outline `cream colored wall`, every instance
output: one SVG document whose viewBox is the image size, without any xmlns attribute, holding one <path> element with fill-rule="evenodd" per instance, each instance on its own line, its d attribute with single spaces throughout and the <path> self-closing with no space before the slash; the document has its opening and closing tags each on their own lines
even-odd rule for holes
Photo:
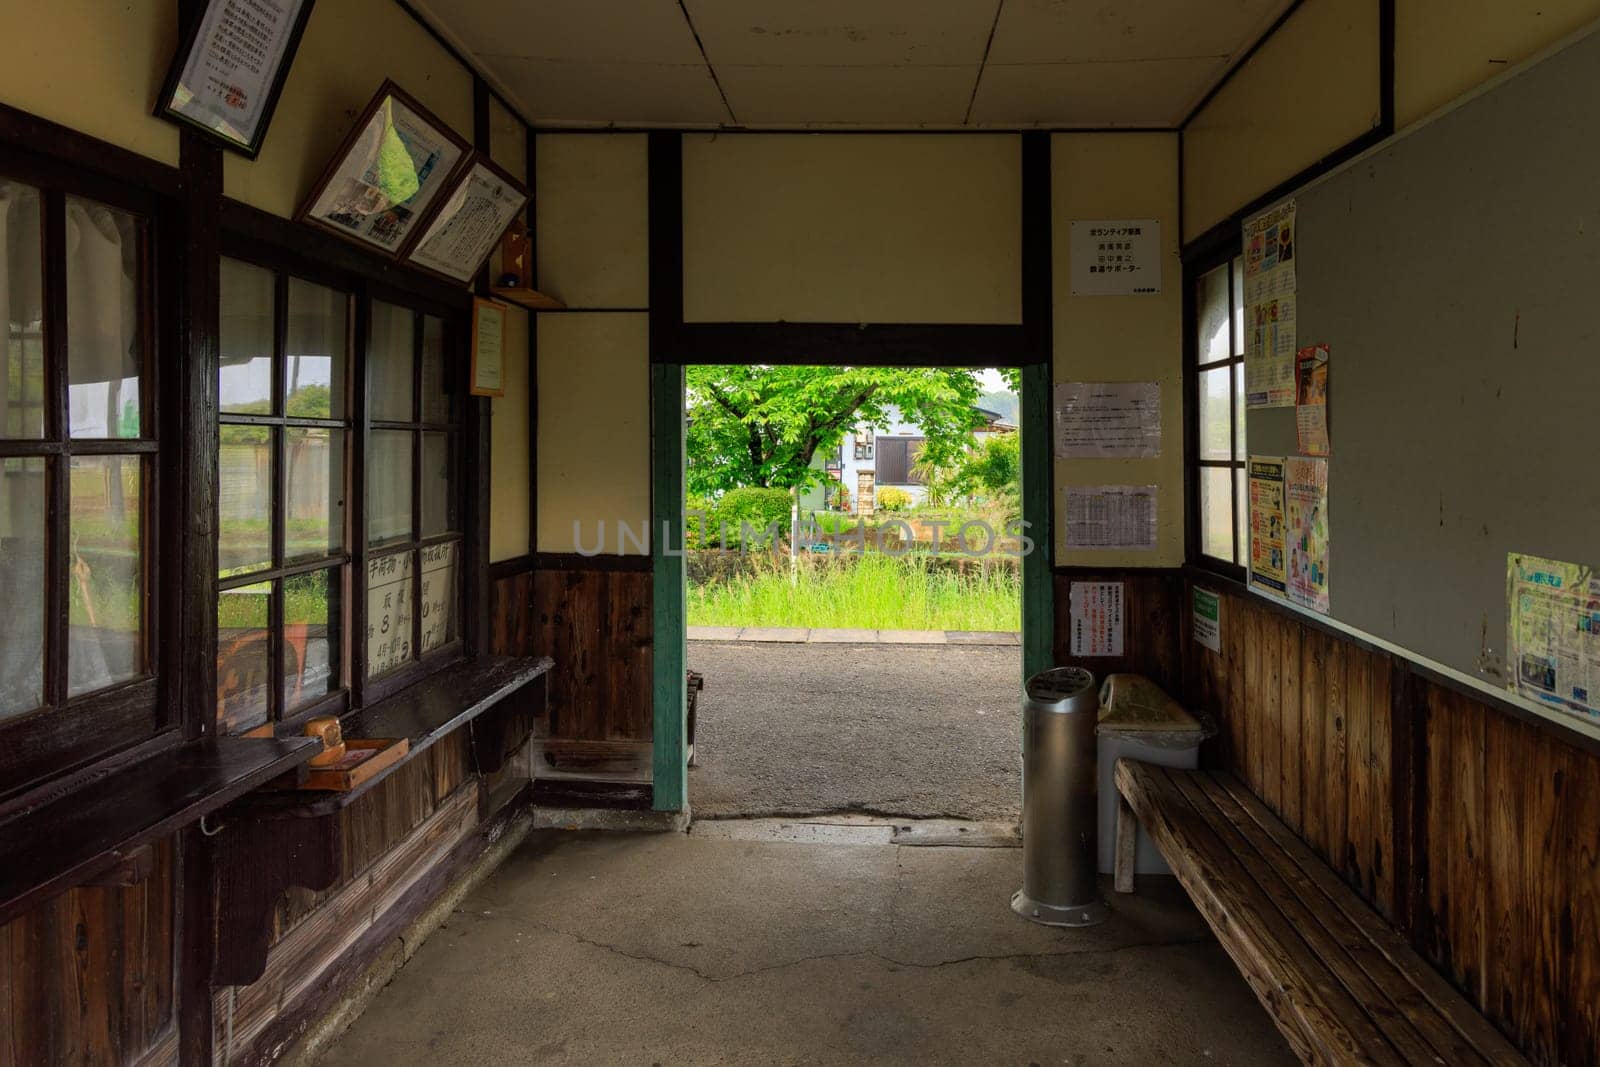
<svg viewBox="0 0 1600 1067">
<path fill-rule="evenodd" d="M 1396 9 L 1396 123 L 1402 128 L 1599 17 L 1600 0 L 1401 0 Z"/>
<path fill-rule="evenodd" d="M 617 552 L 617 522 L 625 522 L 638 533 L 650 519 L 650 437 L 648 315 L 638 312 L 538 314 L 538 552 L 569 553 L 580 547 L 573 521 L 581 522 L 583 547 L 593 549 L 603 520 L 607 555 Z M 639 554 L 639 549 L 629 544 L 627 554 Z"/>
<path fill-rule="evenodd" d="M 1178 225 L 1177 135 L 1172 133 L 1058 134 L 1052 137 L 1053 308 L 1054 381 L 1155 381 L 1161 385 L 1162 443 L 1159 459 L 1056 459 L 1053 495 L 1058 564 L 1168 566 L 1184 562 L 1184 511 L 1181 264 Z M 1069 234 L 1071 220 L 1157 218 L 1162 226 L 1162 292 L 1155 296 L 1095 297 L 1071 295 Z M 1069 485 L 1157 485 L 1157 548 L 1153 551 L 1066 550 L 1063 489 Z"/>
<path fill-rule="evenodd" d="M 1184 240 L 1191 240 L 1332 151 L 1380 124 L 1378 3 L 1374 0 L 1306 0 L 1192 121 L 1183 134 Z"/>
<path fill-rule="evenodd" d="M 472 135 L 472 76 L 414 19 L 391 0 L 337 0 L 315 4 L 258 159 L 253 162 L 232 152 L 224 153 L 224 189 L 227 196 L 284 217 L 292 216 L 381 84 L 389 77 L 469 142 Z"/>
<path fill-rule="evenodd" d="M 693 135 L 684 136 L 684 300 L 686 321 L 1017 323 L 1021 319 L 1020 140 L 1016 135 Z"/>
<path fill-rule="evenodd" d="M 39 3 L 10 0 L 0 74 L 0 102 L 171 165 L 178 164 L 178 127 L 151 115 L 177 42 L 177 0 L 142 0 L 136 3 L 111 3 L 106 0 L 49 0 Z"/>
<path fill-rule="evenodd" d="M 498 561 L 524 555 L 531 549 L 529 518 L 529 386 L 527 353 L 530 313 L 513 305 L 508 312 L 505 342 L 504 395 L 491 400 L 490 560 Z"/>
<path fill-rule="evenodd" d="M 492 93 L 489 98 L 490 154 L 491 160 L 521 182 L 527 182 L 526 165 L 527 130 L 521 118 L 499 101 Z"/>
<path fill-rule="evenodd" d="M 648 300 L 648 240 L 647 139 L 643 134 L 539 134 L 537 149 L 536 219 L 538 288 L 574 308 L 644 308 Z"/>
</svg>

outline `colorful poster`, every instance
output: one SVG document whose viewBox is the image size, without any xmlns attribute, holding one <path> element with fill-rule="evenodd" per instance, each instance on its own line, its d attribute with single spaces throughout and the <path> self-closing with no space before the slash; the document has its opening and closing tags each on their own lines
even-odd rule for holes
<svg viewBox="0 0 1600 1067">
<path fill-rule="evenodd" d="M 1156 486 L 1070 486 L 1065 489 L 1067 548 L 1072 549 L 1121 549 L 1152 550 L 1156 544 Z"/>
<path fill-rule="evenodd" d="M 1072 582 L 1070 589 L 1070 655 L 1075 656 L 1122 656 L 1124 642 L 1124 591 L 1122 582 Z"/>
<path fill-rule="evenodd" d="M 1246 405 L 1252 408 L 1290 406 L 1294 403 L 1295 357 L 1297 342 L 1296 297 L 1286 294 L 1252 305 L 1246 310 Z"/>
<path fill-rule="evenodd" d="M 1250 549 L 1250 585 L 1278 596 L 1284 595 L 1286 588 L 1284 519 L 1284 496 L 1285 464 L 1282 458 L 1252 456 L 1249 461 Z"/>
<path fill-rule="evenodd" d="M 1289 201 L 1245 221 L 1243 232 L 1245 267 L 1245 284 L 1244 301 L 1247 305 L 1265 302 L 1275 297 L 1292 295 L 1296 290 L 1295 234 L 1297 208 L 1295 201 Z"/>
<path fill-rule="evenodd" d="M 1330 450 L 1327 410 L 1330 350 L 1328 345 L 1322 344 L 1299 349 L 1296 359 L 1296 409 L 1298 448 L 1303 455 L 1326 456 Z"/>
<path fill-rule="evenodd" d="M 1069 246 L 1071 291 L 1073 296 L 1154 295 L 1161 293 L 1161 227 L 1158 219 L 1129 219 L 1125 220 L 1075 220 L 1071 221 Z"/>
<path fill-rule="evenodd" d="M 1197 586 L 1192 588 L 1192 634 L 1195 642 L 1212 651 L 1221 652 L 1220 621 L 1220 595 Z"/>
<path fill-rule="evenodd" d="M 1159 382 L 1112 382 L 1106 383 L 1068 382 L 1055 385 L 1055 415 L 1056 457 L 1061 458 L 1157 458 L 1161 452 L 1161 395 Z"/>
<path fill-rule="evenodd" d="M 1591 717 L 1600 717 L 1600 578 L 1591 567 L 1510 553 L 1507 568 L 1509 686 L 1517 693 L 1546 704 Z"/>
<path fill-rule="evenodd" d="M 1285 463 L 1288 552 L 1287 593 L 1292 602 L 1324 614 L 1329 612 L 1329 515 L 1327 495 L 1327 460 L 1318 458 L 1290 457 Z"/>
</svg>

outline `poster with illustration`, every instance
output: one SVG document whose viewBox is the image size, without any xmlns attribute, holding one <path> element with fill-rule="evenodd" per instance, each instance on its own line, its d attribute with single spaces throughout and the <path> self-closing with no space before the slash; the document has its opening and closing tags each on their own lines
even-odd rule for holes
<svg viewBox="0 0 1600 1067">
<path fill-rule="evenodd" d="M 1329 612 L 1329 519 L 1327 493 L 1327 460 L 1292 456 L 1285 463 L 1288 551 L 1287 592 L 1292 602 L 1324 614 Z"/>
<path fill-rule="evenodd" d="M 1246 311 L 1246 349 L 1245 356 L 1247 405 L 1252 408 L 1291 406 L 1294 402 L 1297 335 L 1296 316 L 1296 298 L 1292 295 L 1283 295 L 1252 305 Z"/>
<path fill-rule="evenodd" d="M 1245 267 L 1245 304 L 1258 304 L 1279 296 L 1292 295 L 1296 290 L 1295 238 L 1297 207 L 1295 201 L 1288 201 L 1247 220 L 1243 228 Z"/>
<path fill-rule="evenodd" d="M 1250 586 L 1282 597 L 1286 590 L 1284 508 L 1285 461 L 1281 458 L 1251 456 L 1249 463 L 1250 544 Z"/>
<path fill-rule="evenodd" d="M 1513 553 L 1508 555 L 1507 573 L 1509 686 L 1517 693 L 1543 703 L 1595 719 L 1600 717 L 1600 577 L 1592 567 Z"/>
<path fill-rule="evenodd" d="M 1324 344 L 1300 348 L 1296 358 L 1296 408 L 1298 448 L 1303 455 L 1324 456 L 1329 455 L 1330 445 L 1327 411 L 1330 347 Z"/>
</svg>

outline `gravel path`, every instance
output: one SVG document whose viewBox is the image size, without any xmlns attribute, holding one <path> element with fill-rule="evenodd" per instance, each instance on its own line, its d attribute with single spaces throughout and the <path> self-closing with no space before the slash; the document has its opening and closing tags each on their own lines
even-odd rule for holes
<svg viewBox="0 0 1600 1067">
<path fill-rule="evenodd" d="M 687 664 L 707 679 L 697 708 L 696 765 L 689 774 L 690 801 L 695 817 L 794 815 L 854 811 L 912 817 L 1015 821 L 1020 815 L 1020 651 L 1018 647 L 690 643 Z"/>
</svg>

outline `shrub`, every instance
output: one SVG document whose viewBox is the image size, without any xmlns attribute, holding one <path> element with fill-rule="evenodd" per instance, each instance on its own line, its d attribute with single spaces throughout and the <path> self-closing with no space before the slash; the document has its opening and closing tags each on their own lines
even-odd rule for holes
<svg viewBox="0 0 1600 1067">
<path fill-rule="evenodd" d="M 878 510 L 890 512 L 895 512 L 907 510 L 913 501 L 910 494 L 903 490 L 891 487 L 886 487 L 878 490 L 876 504 Z"/>
<path fill-rule="evenodd" d="M 762 533 L 775 522 L 780 531 L 787 531 L 790 521 L 792 500 L 789 490 L 751 487 L 731 490 L 722 496 L 715 509 L 715 523 L 725 527 L 728 547 L 741 546 L 747 550 L 769 548 L 773 543 L 773 538 Z M 748 542 L 744 542 L 742 524 L 747 524 L 755 531 Z M 710 531 L 712 540 L 720 535 Z"/>
</svg>

